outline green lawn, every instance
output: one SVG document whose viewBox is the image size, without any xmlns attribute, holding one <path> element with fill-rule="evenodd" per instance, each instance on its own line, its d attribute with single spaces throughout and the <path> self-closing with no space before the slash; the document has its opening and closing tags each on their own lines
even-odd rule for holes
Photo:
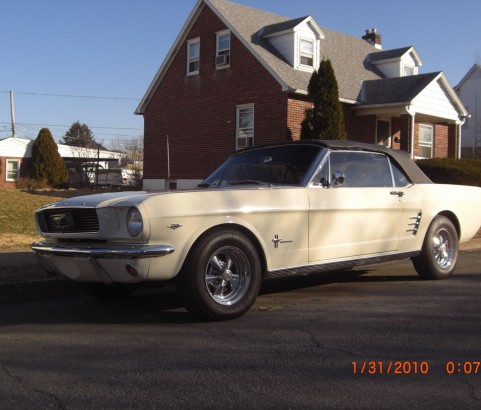
<svg viewBox="0 0 481 410">
<path fill-rule="evenodd" d="M 38 239 L 34 219 L 34 211 L 43 205 L 60 200 L 62 197 L 46 194 L 36 194 L 25 191 L 15 190 L 0 189 L 0 248 L 11 248 L 29 246 L 33 240 Z"/>
</svg>

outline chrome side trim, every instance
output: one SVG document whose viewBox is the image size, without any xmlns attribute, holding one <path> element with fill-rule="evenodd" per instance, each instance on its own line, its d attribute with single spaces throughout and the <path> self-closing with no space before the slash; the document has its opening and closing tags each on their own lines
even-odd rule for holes
<svg viewBox="0 0 481 410">
<path fill-rule="evenodd" d="M 38 254 L 44 254 L 69 257 L 76 257 L 81 256 L 93 258 L 125 258 L 129 259 L 148 258 L 161 257 L 173 253 L 175 249 L 170 245 L 160 245 L 144 246 L 129 245 L 110 247 L 87 247 L 83 248 L 79 247 L 69 247 L 61 245 L 54 245 L 43 242 L 36 242 L 31 245 L 32 250 Z"/>
<path fill-rule="evenodd" d="M 266 278 L 273 278 L 286 277 L 300 275 L 306 275 L 316 273 L 347 269 L 359 266 L 373 264 L 395 260 L 407 259 L 418 255 L 421 251 L 414 251 L 410 252 L 407 252 L 382 256 L 367 257 L 362 259 L 351 260 L 347 260 L 336 262 L 330 262 L 322 264 L 316 264 L 272 271 L 267 272 Z"/>
</svg>

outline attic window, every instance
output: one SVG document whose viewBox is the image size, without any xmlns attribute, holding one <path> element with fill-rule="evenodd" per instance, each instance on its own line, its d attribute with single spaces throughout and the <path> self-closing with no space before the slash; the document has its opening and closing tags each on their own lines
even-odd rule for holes
<svg viewBox="0 0 481 410">
<path fill-rule="evenodd" d="M 230 31 L 224 31 L 216 33 L 216 68 L 221 68 L 228 67 L 230 63 Z"/>
<path fill-rule="evenodd" d="M 187 42 L 187 75 L 193 75 L 199 73 L 200 61 L 200 39 L 196 38 Z"/>
<path fill-rule="evenodd" d="M 299 42 L 299 62 L 300 66 L 314 67 L 314 40 L 303 39 L 301 38 Z"/>
<path fill-rule="evenodd" d="M 414 66 L 404 65 L 403 68 L 403 76 L 410 76 L 415 75 L 415 68 Z"/>
</svg>

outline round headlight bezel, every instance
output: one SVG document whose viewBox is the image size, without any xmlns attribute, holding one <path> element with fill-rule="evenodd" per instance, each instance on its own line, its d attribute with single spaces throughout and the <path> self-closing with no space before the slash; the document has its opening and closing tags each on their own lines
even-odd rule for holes
<svg viewBox="0 0 481 410">
<path fill-rule="evenodd" d="M 131 237 L 139 237 L 143 230 L 143 221 L 141 212 L 136 207 L 132 207 L 128 210 L 126 221 L 127 229 Z"/>
</svg>

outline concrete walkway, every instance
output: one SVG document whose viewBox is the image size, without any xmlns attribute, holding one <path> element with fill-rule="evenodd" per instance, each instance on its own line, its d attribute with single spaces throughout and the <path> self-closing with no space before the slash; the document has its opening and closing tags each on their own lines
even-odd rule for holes
<svg viewBox="0 0 481 410">
<path fill-rule="evenodd" d="M 34 253 L 28 248 L 0 250 L 0 304 L 5 303 L 25 302 L 30 300 L 50 298 L 67 294 L 80 293 L 79 286 L 74 282 L 66 278 L 56 275 L 49 274 L 42 269 L 37 262 Z M 481 238 L 476 238 L 459 246 L 462 252 L 481 249 Z"/>
</svg>

